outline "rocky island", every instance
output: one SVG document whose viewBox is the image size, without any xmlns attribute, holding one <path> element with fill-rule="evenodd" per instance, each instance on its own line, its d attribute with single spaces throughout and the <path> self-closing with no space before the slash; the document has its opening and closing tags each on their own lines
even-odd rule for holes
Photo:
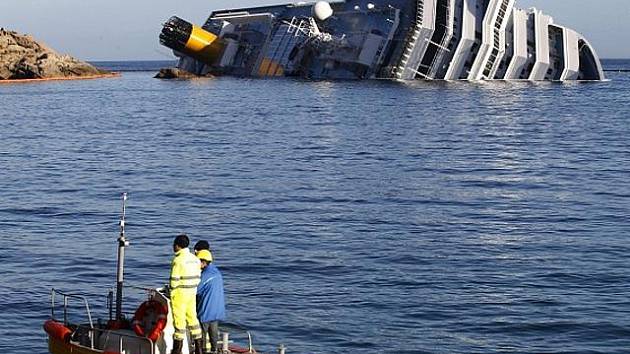
<svg viewBox="0 0 630 354">
<path fill-rule="evenodd" d="M 180 79 L 184 80 L 197 78 L 204 77 L 214 77 L 211 75 L 207 75 L 203 76 L 191 73 L 182 69 L 176 68 L 163 68 L 153 77 L 160 79 Z"/>
<path fill-rule="evenodd" d="M 98 78 L 116 76 L 117 74 L 99 69 L 92 65 L 74 58 L 68 55 L 61 55 L 43 44 L 38 42 L 28 35 L 24 35 L 0 28 L 0 83 L 19 80 L 45 80 Z"/>
</svg>

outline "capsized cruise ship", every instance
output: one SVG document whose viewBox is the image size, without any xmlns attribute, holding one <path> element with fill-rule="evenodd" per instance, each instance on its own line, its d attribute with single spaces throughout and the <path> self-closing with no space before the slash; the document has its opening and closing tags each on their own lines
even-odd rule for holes
<svg viewBox="0 0 630 354">
<path fill-rule="evenodd" d="M 172 49 L 179 58 L 178 68 L 199 75 L 228 75 L 262 77 L 290 76 L 311 79 L 483 80 L 528 80 L 532 81 L 605 80 L 602 66 L 594 49 L 582 35 L 573 30 L 555 23 L 552 17 L 534 8 L 525 10 L 515 7 L 515 0 L 349 0 L 345 1 L 302 2 L 270 6 L 214 11 L 201 27 L 174 16 L 164 24 L 160 37 L 161 44 Z"/>
</svg>

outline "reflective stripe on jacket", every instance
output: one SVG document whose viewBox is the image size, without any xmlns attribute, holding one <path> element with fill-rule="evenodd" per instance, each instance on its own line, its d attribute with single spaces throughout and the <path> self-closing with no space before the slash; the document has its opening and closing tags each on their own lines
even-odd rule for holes
<svg viewBox="0 0 630 354">
<path fill-rule="evenodd" d="M 175 256 L 172 263 L 170 278 L 170 284 L 169 284 L 171 291 L 174 291 L 182 289 L 191 289 L 193 293 L 196 293 L 196 288 L 200 280 L 201 269 L 200 268 L 200 262 L 198 258 L 190 252 L 187 247 L 176 252 Z"/>
</svg>

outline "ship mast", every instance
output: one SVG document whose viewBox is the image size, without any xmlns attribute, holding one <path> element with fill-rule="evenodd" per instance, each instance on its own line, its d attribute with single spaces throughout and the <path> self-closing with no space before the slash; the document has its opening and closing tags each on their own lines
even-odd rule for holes
<svg viewBox="0 0 630 354">
<path fill-rule="evenodd" d="M 117 280 L 116 303 L 116 320 L 122 320 L 122 307 L 123 285 L 124 257 L 125 247 L 129 245 L 129 243 L 125 237 L 125 220 L 126 206 L 127 194 L 126 192 L 122 194 L 122 214 L 120 222 L 120 235 L 118 239 L 118 248 L 117 271 Z"/>
</svg>

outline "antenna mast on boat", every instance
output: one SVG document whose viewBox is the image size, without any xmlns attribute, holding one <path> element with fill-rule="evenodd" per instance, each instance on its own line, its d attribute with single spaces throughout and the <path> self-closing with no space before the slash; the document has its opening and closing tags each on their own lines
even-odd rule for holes
<svg viewBox="0 0 630 354">
<path fill-rule="evenodd" d="M 117 281 L 116 304 L 116 320 L 121 320 L 122 318 L 123 273 L 124 269 L 124 257 L 125 247 L 129 245 L 129 243 L 125 238 L 125 220 L 126 206 L 127 194 L 125 191 L 122 195 L 122 214 L 120 222 L 120 235 L 118 239 L 118 250 Z"/>
</svg>

